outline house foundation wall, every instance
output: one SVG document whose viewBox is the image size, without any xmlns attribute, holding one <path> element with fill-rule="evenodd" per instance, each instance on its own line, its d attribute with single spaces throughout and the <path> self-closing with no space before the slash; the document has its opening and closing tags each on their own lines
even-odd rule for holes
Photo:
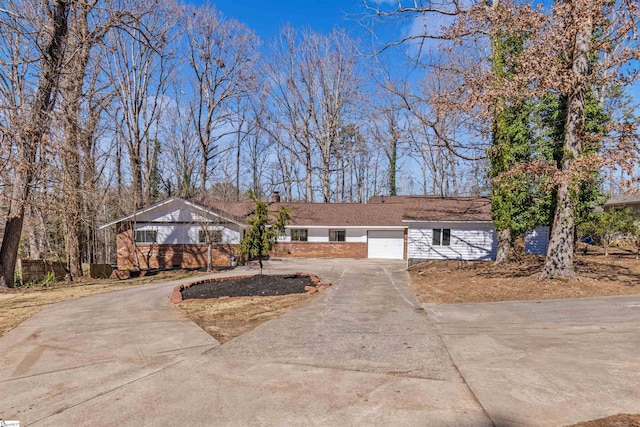
<svg viewBox="0 0 640 427">
<path fill-rule="evenodd" d="M 207 244 L 159 244 L 137 243 L 135 247 L 137 252 L 140 269 L 202 268 L 207 266 Z M 288 258 L 367 258 L 367 244 L 358 242 L 280 242 L 276 246 L 271 255 L 275 257 Z M 136 264 L 132 234 L 131 229 L 120 232 L 117 236 L 117 264 L 119 270 L 132 269 Z M 212 266 L 228 266 L 232 255 L 239 253 L 238 244 L 215 244 L 212 248 Z"/>
<path fill-rule="evenodd" d="M 311 258 L 367 258 L 367 244 L 358 242 L 279 242 L 272 253 L 276 257 Z"/>
</svg>

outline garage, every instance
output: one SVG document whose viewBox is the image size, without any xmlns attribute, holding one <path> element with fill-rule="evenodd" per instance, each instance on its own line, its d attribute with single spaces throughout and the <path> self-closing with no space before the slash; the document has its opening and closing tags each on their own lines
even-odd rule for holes
<svg viewBox="0 0 640 427">
<path fill-rule="evenodd" d="M 404 230 L 369 230 L 367 234 L 368 246 L 368 258 L 389 259 L 404 259 Z"/>
</svg>

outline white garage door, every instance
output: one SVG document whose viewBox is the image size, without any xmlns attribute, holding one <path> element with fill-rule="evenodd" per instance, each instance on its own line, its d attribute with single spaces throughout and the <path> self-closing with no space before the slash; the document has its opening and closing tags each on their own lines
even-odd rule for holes
<svg viewBox="0 0 640 427">
<path fill-rule="evenodd" d="M 368 258 L 393 259 L 403 259 L 404 251 L 404 230 L 370 230 L 368 233 Z"/>
</svg>

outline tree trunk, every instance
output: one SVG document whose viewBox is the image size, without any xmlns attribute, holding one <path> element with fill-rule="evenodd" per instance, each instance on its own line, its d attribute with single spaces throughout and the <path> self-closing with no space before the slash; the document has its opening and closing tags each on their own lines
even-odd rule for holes
<svg viewBox="0 0 640 427">
<path fill-rule="evenodd" d="M 330 173 L 330 168 L 328 162 L 323 162 L 322 171 L 322 183 L 323 203 L 329 203 L 331 196 Z"/>
<path fill-rule="evenodd" d="M 26 214 L 26 225 L 28 234 L 29 250 L 29 257 L 32 259 L 43 259 L 45 255 L 45 234 L 46 232 L 41 212 L 35 210 L 33 206 L 30 205 Z"/>
<path fill-rule="evenodd" d="M 389 196 L 396 196 L 397 194 L 396 178 L 397 172 L 397 139 L 394 135 L 390 145 L 389 168 Z"/>
<path fill-rule="evenodd" d="M 312 203 L 313 201 L 312 174 L 312 163 L 311 154 L 312 156 L 311 150 L 306 150 L 306 165 L 305 163 L 306 170 L 305 180 L 306 188 L 306 203 Z"/>
<path fill-rule="evenodd" d="M 16 167 L 15 171 L 13 194 L 9 210 L 0 252 L 0 287 L 13 287 L 18 250 L 24 220 L 25 206 L 29 202 L 30 190 L 34 180 L 37 154 L 44 135 L 49 129 L 51 121 L 50 114 L 54 107 L 56 95 L 56 89 L 60 74 L 61 64 L 68 31 L 68 2 L 64 0 L 56 0 L 53 5 L 51 15 L 53 31 L 45 52 L 43 52 L 42 66 L 38 86 L 31 107 L 31 115 L 23 132 L 19 139 L 19 157 L 20 167 Z"/>
<path fill-rule="evenodd" d="M 235 197 L 236 201 L 240 201 L 240 174 L 241 152 L 242 140 L 240 132 L 240 128 L 239 128 L 237 136 L 236 159 L 236 175 L 235 179 L 236 183 L 236 193 Z"/>
<path fill-rule="evenodd" d="M 77 42 L 73 46 L 76 53 L 70 69 L 63 80 L 61 89 L 63 102 L 64 141 L 62 157 L 63 163 L 63 183 L 64 205 L 63 222 L 66 239 L 67 264 L 71 280 L 82 275 L 81 261 L 81 238 L 83 231 L 81 223 L 82 207 L 80 165 L 80 136 L 81 132 L 79 121 L 81 96 L 83 96 L 83 83 L 89 58 L 89 52 L 90 46 L 83 44 L 88 42 L 87 15 L 76 17 L 73 27 L 76 31 Z"/>
<path fill-rule="evenodd" d="M 145 206 L 144 201 L 143 182 L 142 166 L 139 151 L 132 150 L 130 153 L 131 173 L 132 177 L 133 195 L 134 202 L 136 209 L 141 208 Z"/>
<path fill-rule="evenodd" d="M 206 193 L 206 186 L 208 174 L 207 172 L 209 161 L 208 140 L 203 140 L 202 135 L 200 138 L 200 144 L 201 158 L 199 174 L 200 178 L 200 187 L 199 189 L 201 193 Z"/>
<path fill-rule="evenodd" d="M 593 23 L 592 14 L 593 2 L 589 2 L 581 27 L 576 33 L 572 69 L 575 79 L 573 90 L 568 97 L 568 108 L 565 126 L 565 133 L 562 166 L 562 171 L 570 171 L 575 160 L 580 156 L 582 148 L 581 139 L 583 133 L 585 120 L 585 95 L 586 89 L 584 81 L 589 72 L 588 58 L 591 47 L 591 39 L 593 31 Z M 574 263 L 575 217 L 575 200 L 580 187 L 574 178 L 566 177 L 558 188 L 557 199 L 557 207 L 554 217 L 552 234 L 544 266 L 540 276 L 541 279 L 570 278 L 575 277 Z"/>
<path fill-rule="evenodd" d="M 497 231 L 497 243 L 496 264 L 504 263 L 509 262 L 513 254 L 513 243 L 511 235 L 511 228 L 507 228 L 502 230 Z"/>
</svg>

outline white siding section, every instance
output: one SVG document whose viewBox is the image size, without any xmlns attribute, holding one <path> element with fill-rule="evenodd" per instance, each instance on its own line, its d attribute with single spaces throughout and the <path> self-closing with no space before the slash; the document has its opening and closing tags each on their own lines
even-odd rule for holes
<svg viewBox="0 0 640 427">
<path fill-rule="evenodd" d="M 171 202 L 160 206 L 148 212 L 139 215 L 131 219 L 140 222 L 148 222 L 155 221 L 170 222 L 174 221 L 185 222 L 204 222 L 218 219 L 212 215 L 210 216 L 205 216 L 205 213 L 199 210 L 178 201 L 173 201 Z"/>
<path fill-rule="evenodd" d="M 345 242 L 356 242 L 367 243 L 367 228 L 352 228 L 346 229 L 339 227 L 329 227 L 327 228 L 308 228 L 308 242 L 329 242 L 329 230 L 345 230 Z M 291 242 L 291 235 L 290 228 L 297 229 L 307 229 L 303 226 L 292 226 L 286 229 L 286 235 L 278 241 Z"/>
<path fill-rule="evenodd" d="M 136 230 L 152 230 L 157 231 L 157 244 L 199 244 L 199 231 L 205 227 L 222 230 L 222 244 L 236 244 L 240 242 L 241 236 L 240 227 L 236 224 L 227 222 L 223 219 L 215 215 L 210 215 L 179 200 L 178 199 L 157 207 L 134 218 Z M 185 222 L 176 224 L 170 222 Z"/>
<path fill-rule="evenodd" d="M 495 229 L 492 223 L 473 223 L 420 222 L 416 223 L 410 223 L 408 233 L 408 255 L 409 261 L 416 260 L 436 259 L 447 260 L 484 260 L 495 259 L 497 244 Z M 451 240 L 449 246 L 432 246 L 433 229 L 451 229 Z"/>
<path fill-rule="evenodd" d="M 157 244 L 198 244 L 199 232 L 202 228 L 202 225 L 192 224 L 146 224 L 137 226 L 135 230 L 152 230 L 157 231 Z M 236 244 L 240 242 L 240 229 L 235 224 L 228 227 L 216 226 L 210 227 L 222 230 L 222 243 L 227 244 Z"/>
<path fill-rule="evenodd" d="M 549 241 L 549 232 L 550 230 L 548 226 L 542 226 L 534 229 L 526 233 L 524 238 L 525 248 L 525 253 L 528 253 L 540 255 L 546 255 L 548 247 Z"/>
</svg>

